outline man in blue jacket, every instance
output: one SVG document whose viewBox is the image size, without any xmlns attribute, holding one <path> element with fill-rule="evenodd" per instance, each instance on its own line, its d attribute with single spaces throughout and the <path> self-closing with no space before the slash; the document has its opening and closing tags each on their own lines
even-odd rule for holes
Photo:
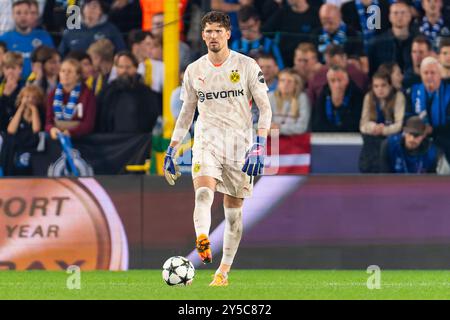
<svg viewBox="0 0 450 320">
<path fill-rule="evenodd" d="M 448 159 L 450 159 L 450 86 L 448 82 L 442 81 L 441 66 L 437 59 L 433 57 L 427 57 L 422 61 L 420 69 L 421 77 L 422 82 L 413 86 L 407 92 L 407 99 L 406 116 L 419 115 L 426 125 L 426 134 L 432 136 L 436 144 L 443 149 Z"/>
<path fill-rule="evenodd" d="M 437 168 L 438 160 L 441 155 L 437 147 L 433 144 L 432 139 L 426 136 L 426 125 L 419 116 L 413 116 L 408 119 L 403 129 L 403 133 L 391 136 L 382 143 L 381 150 L 381 173 L 414 174 L 435 173 Z"/>
</svg>

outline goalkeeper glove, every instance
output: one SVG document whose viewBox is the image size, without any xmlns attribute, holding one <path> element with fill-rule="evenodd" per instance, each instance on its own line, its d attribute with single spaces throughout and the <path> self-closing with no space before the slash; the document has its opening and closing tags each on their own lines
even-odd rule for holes
<svg viewBox="0 0 450 320">
<path fill-rule="evenodd" d="M 173 186 L 178 178 L 181 174 L 179 170 L 178 166 L 174 157 L 175 155 L 175 150 L 173 147 L 169 146 L 166 153 L 164 160 L 164 166 L 163 168 L 165 177 L 168 183 Z"/>
<path fill-rule="evenodd" d="M 253 145 L 249 152 L 247 153 L 244 165 L 242 169 L 243 172 L 250 176 L 256 176 L 262 174 L 264 166 L 264 163 L 266 138 L 257 135 L 256 141 Z"/>
</svg>

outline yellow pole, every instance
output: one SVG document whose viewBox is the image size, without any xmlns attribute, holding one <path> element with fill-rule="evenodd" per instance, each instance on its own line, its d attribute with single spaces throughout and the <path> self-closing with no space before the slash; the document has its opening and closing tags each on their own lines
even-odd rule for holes
<svg viewBox="0 0 450 320">
<path fill-rule="evenodd" d="M 178 0 L 165 0 L 164 7 L 164 22 L 163 45 L 164 77 L 163 102 L 163 117 L 164 121 L 163 134 L 163 139 L 170 139 L 171 137 L 174 126 L 174 119 L 171 113 L 170 106 L 170 98 L 173 91 L 179 84 L 179 10 L 178 6 L 179 6 Z"/>
<path fill-rule="evenodd" d="M 164 18 L 163 41 L 164 80 L 163 91 L 163 127 L 162 136 L 158 137 L 153 137 L 152 142 L 153 143 L 152 150 L 153 153 L 150 171 L 163 176 L 163 167 L 165 152 L 169 144 L 174 127 L 175 122 L 171 112 L 170 103 L 170 98 L 173 91 L 179 84 L 179 15 L 178 0 L 164 0 Z"/>
</svg>

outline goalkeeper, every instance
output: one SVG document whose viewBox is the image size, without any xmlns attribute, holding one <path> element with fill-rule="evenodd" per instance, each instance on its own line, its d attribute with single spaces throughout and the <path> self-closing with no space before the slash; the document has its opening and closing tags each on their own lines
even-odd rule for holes
<svg viewBox="0 0 450 320">
<path fill-rule="evenodd" d="M 271 123 L 271 108 L 267 93 L 268 89 L 261 71 L 255 60 L 229 49 L 227 43 L 231 34 L 230 17 L 224 13 L 211 11 L 202 18 L 202 37 L 208 49 L 208 53 L 189 65 L 185 71 L 180 98 L 183 103 L 164 162 L 165 177 L 172 186 L 179 175 L 174 157 L 177 148 L 190 128 L 197 106 L 199 115 L 195 127 L 192 166 L 192 173 L 195 192 L 194 225 L 197 238 L 196 247 L 203 263 L 212 263 L 212 257 L 209 238 L 211 222 L 211 209 L 215 190 L 224 194 L 224 210 L 226 222 L 223 245 L 223 256 L 219 267 L 210 286 L 228 286 L 228 276 L 241 239 L 243 229 L 242 218 L 243 199 L 252 195 L 252 178 L 263 173 L 266 140 Z M 257 136 L 253 139 L 251 104 L 253 98 L 260 110 Z"/>
</svg>

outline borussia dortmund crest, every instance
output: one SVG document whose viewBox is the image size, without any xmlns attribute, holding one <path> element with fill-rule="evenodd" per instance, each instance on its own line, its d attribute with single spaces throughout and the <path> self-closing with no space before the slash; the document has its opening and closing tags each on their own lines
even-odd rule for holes
<svg viewBox="0 0 450 320">
<path fill-rule="evenodd" d="M 194 168 L 194 173 L 198 173 L 200 170 L 200 163 L 195 163 Z"/>
<path fill-rule="evenodd" d="M 240 80 L 240 75 L 238 70 L 232 70 L 231 75 L 230 73 L 230 78 L 231 82 L 235 84 L 239 82 Z"/>
</svg>

